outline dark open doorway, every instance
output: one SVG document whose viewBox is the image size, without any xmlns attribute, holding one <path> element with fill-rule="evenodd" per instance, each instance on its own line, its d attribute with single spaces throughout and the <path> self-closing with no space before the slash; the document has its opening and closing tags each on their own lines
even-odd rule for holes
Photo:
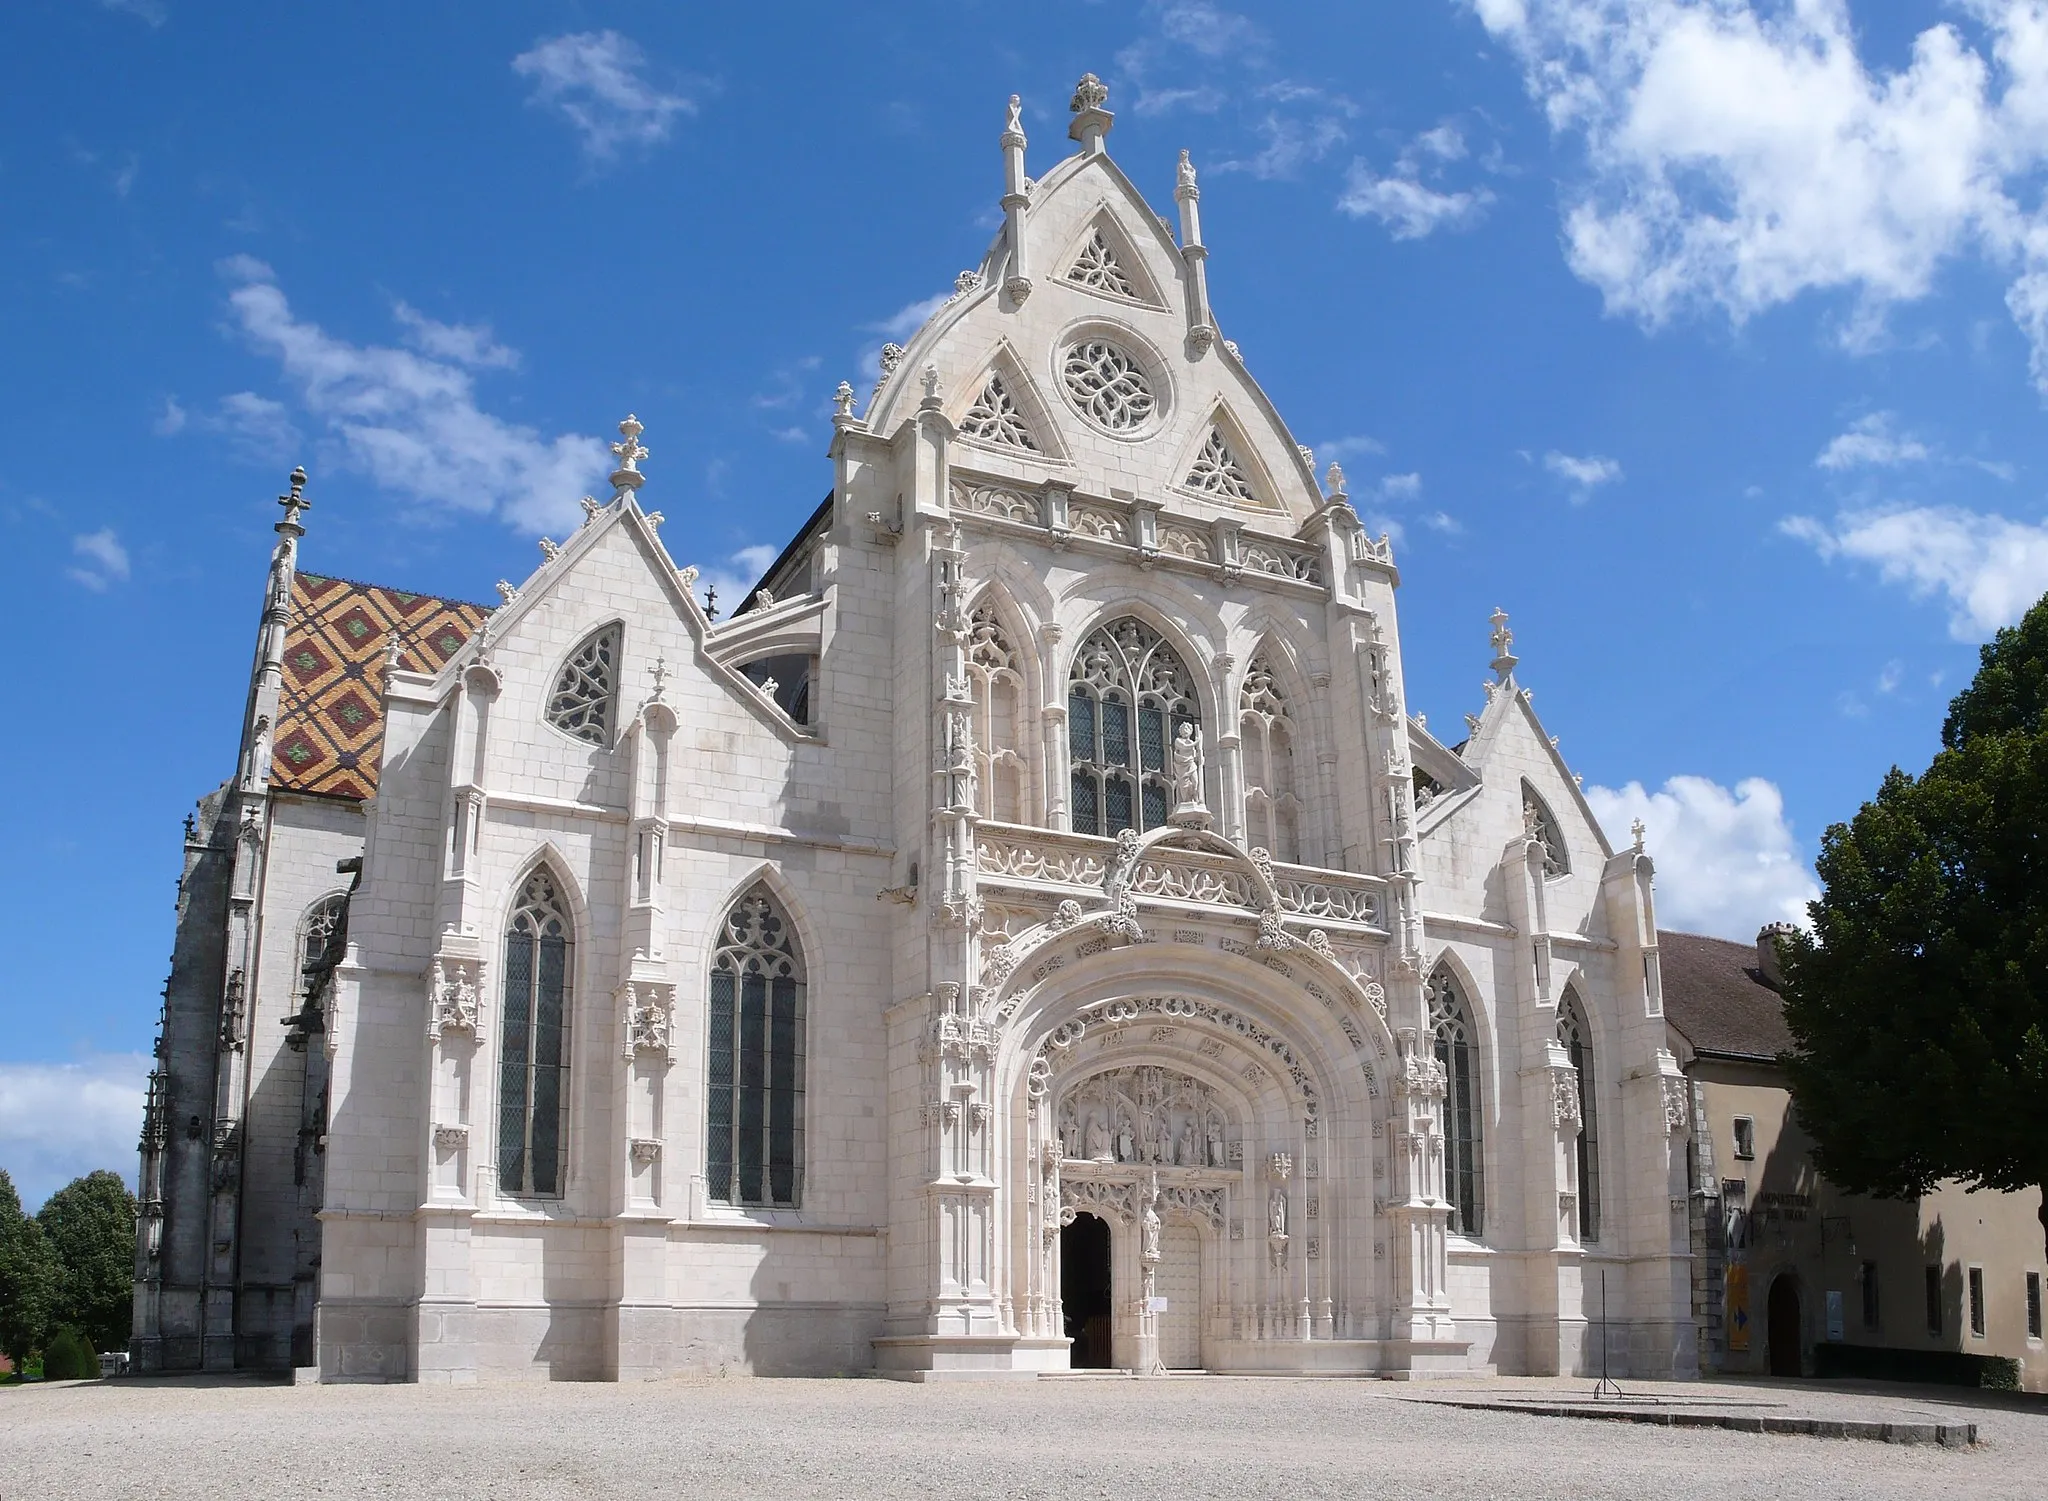
<svg viewBox="0 0 2048 1501">
<path fill-rule="evenodd" d="M 1767 1328 L 1769 1371 L 1774 1376 L 1799 1377 L 1801 1373 L 1802 1318 L 1798 1286 L 1792 1274 L 1782 1274 L 1773 1281 L 1768 1297 Z"/>
<path fill-rule="evenodd" d="M 1112 1364 L 1111 1236 L 1107 1223 L 1092 1214 L 1081 1213 L 1061 1231 L 1061 1290 L 1066 1335 L 1073 1341 L 1069 1359 L 1072 1368 L 1109 1368 Z"/>
</svg>

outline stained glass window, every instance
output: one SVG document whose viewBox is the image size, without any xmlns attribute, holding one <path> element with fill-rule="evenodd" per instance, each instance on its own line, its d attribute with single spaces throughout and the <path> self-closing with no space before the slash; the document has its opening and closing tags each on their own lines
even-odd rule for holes
<svg viewBox="0 0 2048 1501">
<path fill-rule="evenodd" d="M 1566 1048 L 1575 1072 L 1580 1121 L 1576 1144 L 1579 1191 L 1578 1198 L 1579 1235 L 1582 1241 L 1596 1242 L 1600 1234 L 1600 1184 L 1594 1063 L 1590 1032 L 1577 996 L 1568 989 L 1558 1007 L 1557 1040 Z"/>
<path fill-rule="evenodd" d="M 500 1189 L 513 1195 L 551 1197 L 562 1194 L 565 1166 L 574 928 L 554 875 L 542 865 L 524 883 L 507 932 L 500 1053 L 498 1156 Z"/>
<path fill-rule="evenodd" d="M 613 710 L 623 629 L 616 622 L 593 633 L 581 643 L 561 671 L 547 705 L 546 716 L 550 723 L 572 736 L 601 746 L 609 743 L 614 715 Z"/>
<path fill-rule="evenodd" d="M 1439 969 L 1428 987 L 1429 1013 L 1435 1060 L 1444 1068 L 1446 1087 L 1443 1128 L 1446 1195 L 1451 1206 L 1450 1229 L 1455 1233 L 1477 1238 L 1483 1227 L 1482 1102 L 1470 1009 L 1450 971 Z"/>
<path fill-rule="evenodd" d="M 1524 783 L 1522 788 L 1525 831 L 1541 848 L 1545 877 L 1552 877 L 1569 873 L 1569 860 L 1567 850 L 1555 820 L 1542 800 L 1528 784 Z"/>
<path fill-rule="evenodd" d="M 1078 833 L 1114 836 L 1126 828 L 1148 829 L 1165 824 L 1172 803 L 1166 749 L 1182 724 L 1199 725 L 1199 710 L 1190 675 L 1170 645 L 1144 623 L 1128 617 L 1092 632 L 1077 653 L 1070 674 L 1068 706 L 1072 829 Z"/>
<path fill-rule="evenodd" d="M 765 886 L 757 885 L 736 903 L 722 924 L 710 979 L 707 1067 L 707 1181 L 711 1199 L 733 1205 L 793 1207 L 798 1203 L 802 1165 L 805 983 L 802 957 L 788 919 Z"/>
</svg>

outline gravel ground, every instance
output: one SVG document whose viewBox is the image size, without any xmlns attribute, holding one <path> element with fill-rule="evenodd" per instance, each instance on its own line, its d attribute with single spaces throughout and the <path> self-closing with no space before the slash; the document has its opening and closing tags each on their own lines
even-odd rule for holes
<svg viewBox="0 0 2048 1501">
<path fill-rule="evenodd" d="M 1978 1421 L 1982 1443 L 1970 1450 L 1659 1428 L 1448 1408 L 1417 1399 L 1431 1394 L 1585 1394 L 1588 1382 L 1492 1381 L 1417 1388 L 1361 1381 L 1182 1377 L 1143 1382 L 1105 1377 L 919 1388 L 885 1381 L 681 1380 L 637 1386 L 533 1385 L 454 1389 L 401 1386 L 290 1387 L 237 1378 L 120 1381 L 0 1388 L 0 1498 L 321 1496 L 564 1497 L 1016 1497 L 1532 1497 L 1870 1498 L 2041 1497 L 2048 1488 L 2048 1402 L 1973 1393 L 1744 1385 L 1664 1387 L 1661 1394 L 1778 1403 L 1799 1414 Z"/>
</svg>

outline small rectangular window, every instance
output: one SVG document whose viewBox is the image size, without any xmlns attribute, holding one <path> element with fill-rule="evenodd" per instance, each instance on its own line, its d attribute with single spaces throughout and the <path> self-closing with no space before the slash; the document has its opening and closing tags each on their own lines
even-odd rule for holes
<svg viewBox="0 0 2048 1501">
<path fill-rule="evenodd" d="M 1986 1317 L 1983 1272 L 1981 1267 L 1969 1267 L 1967 1277 L 1969 1308 L 1970 1330 L 1973 1337 L 1982 1338 L 1986 1332 Z"/>
<path fill-rule="evenodd" d="M 1876 1332 L 1880 1326 L 1880 1313 L 1878 1271 L 1878 1263 L 1866 1260 L 1862 1265 L 1862 1314 L 1864 1329 Z"/>
<path fill-rule="evenodd" d="M 1741 1160 L 1753 1160 L 1755 1155 L 1755 1124 L 1753 1118 L 1742 1116 L 1733 1117 L 1734 1157 Z"/>
<path fill-rule="evenodd" d="M 1943 1268 L 1938 1264 L 1928 1264 L 1925 1271 L 1925 1295 L 1927 1332 L 1933 1336 L 1939 1336 L 1943 1333 L 1942 1298 Z"/>
<path fill-rule="evenodd" d="M 2026 1274 L 2026 1309 L 2028 1338 L 2041 1339 L 2043 1329 L 2041 1273 L 2031 1271 Z"/>
</svg>

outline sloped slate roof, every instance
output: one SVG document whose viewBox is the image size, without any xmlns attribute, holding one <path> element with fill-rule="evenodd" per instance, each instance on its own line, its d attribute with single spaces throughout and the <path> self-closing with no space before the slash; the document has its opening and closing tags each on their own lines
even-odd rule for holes
<svg viewBox="0 0 2048 1501">
<path fill-rule="evenodd" d="M 1751 1058 L 1773 1058 L 1793 1046 L 1779 994 L 1761 977 L 1756 946 L 1708 936 L 1659 930 L 1658 936 L 1665 1018 L 1698 1053 Z"/>
<path fill-rule="evenodd" d="M 300 572 L 295 577 L 284 651 L 281 697 L 273 742 L 272 787 L 362 801 L 374 794 L 381 753 L 384 651 L 394 633 L 402 643 L 400 663 L 403 670 L 436 673 L 485 621 L 492 608 Z"/>
</svg>

